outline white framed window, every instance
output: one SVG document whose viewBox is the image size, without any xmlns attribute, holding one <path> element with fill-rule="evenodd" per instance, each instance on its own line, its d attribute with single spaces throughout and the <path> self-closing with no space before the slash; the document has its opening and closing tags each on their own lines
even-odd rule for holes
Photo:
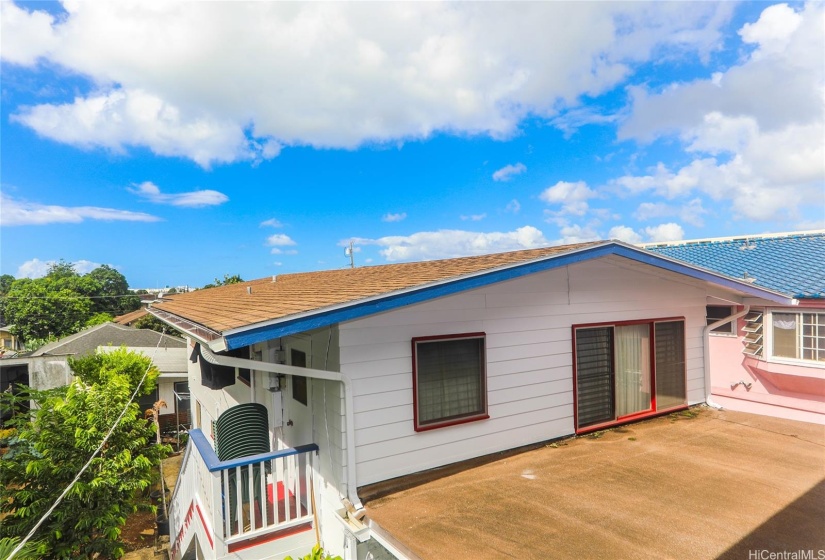
<svg viewBox="0 0 825 560">
<path fill-rule="evenodd" d="M 414 430 L 421 431 L 488 418 L 487 409 L 485 339 L 485 333 L 471 333 L 467 334 L 412 338 L 414 410 Z"/>
<path fill-rule="evenodd" d="M 767 326 L 770 334 L 770 357 L 779 360 L 801 361 L 825 366 L 825 312 L 775 309 L 771 310 Z"/>
<path fill-rule="evenodd" d="M 719 305 L 706 305 L 706 324 L 709 325 L 721 319 L 728 317 L 733 314 L 735 310 L 733 306 Z M 712 328 L 711 334 L 729 335 L 736 335 L 736 319 L 713 329 Z"/>
</svg>

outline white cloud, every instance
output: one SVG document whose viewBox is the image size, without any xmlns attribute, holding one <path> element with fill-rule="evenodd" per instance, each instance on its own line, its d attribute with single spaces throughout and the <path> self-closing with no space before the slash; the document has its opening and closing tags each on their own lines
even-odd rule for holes
<svg viewBox="0 0 825 560">
<path fill-rule="evenodd" d="M 709 212 L 704 208 L 702 199 L 698 198 L 694 198 L 687 203 L 681 206 L 670 205 L 665 203 L 659 203 L 647 202 L 641 203 L 634 214 L 636 220 L 645 221 L 658 218 L 671 217 L 678 217 L 682 221 L 701 228 L 704 224 L 703 216 Z"/>
<path fill-rule="evenodd" d="M 159 187 L 153 183 L 146 181 L 128 190 L 154 203 L 161 204 L 167 204 L 175 206 L 197 208 L 202 207 L 219 205 L 229 200 L 227 196 L 217 191 L 211 190 L 200 190 L 183 193 L 173 194 L 162 193 Z"/>
<path fill-rule="evenodd" d="M 504 211 L 512 213 L 516 214 L 521 210 L 521 205 L 517 199 L 512 199 L 506 206 Z"/>
<path fill-rule="evenodd" d="M 39 278 L 45 276 L 49 269 L 56 261 L 40 261 L 37 257 L 25 262 L 18 268 L 16 276 L 18 278 Z"/>
<path fill-rule="evenodd" d="M 0 226 L 41 225 L 56 223 L 78 223 L 88 220 L 115 221 L 150 222 L 160 221 L 160 218 L 149 214 L 116 209 L 87 206 L 72 207 L 55 205 L 48 205 L 13 199 L 4 195 L 0 194 Z"/>
<path fill-rule="evenodd" d="M 667 242 L 678 241 L 684 239 L 684 231 L 682 227 L 675 223 L 667 223 L 652 227 L 645 227 L 644 232 L 650 242 Z"/>
<path fill-rule="evenodd" d="M 492 177 L 494 181 L 509 181 L 512 177 L 526 172 L 527 168 L 525 165 L 519 162 L 515 164 L 509 164 L 493 173 Z"/>
<path fill-rule="evenodd" d="M 357 238 L 352 241 L 359 245 L 375 245 L 383 248 L 379 252 L 389 262 L 439 259 L 502 252 L 546 246 L 550 244 L 541 231 L 531 226 L 524 226 L 509 232 L 474 232 L 459 230 L 445 230 L 420 232 L 407 236 L 391 236 L 374 239 Z"/>
<path fill-rule="evenodd" d="M 573 224 L 574 225 L 564 225 L 560 227 L 560 232 L 562 236 L 555 244 L 572 244 L 599 240 L 600 236 L 593 226 L 589 225 L 582 226 Z"/>
<path fill-rule="evenodd" d="M 589 206 L 587 200 L 597 196 L 596 192 L 589 188 L 584 181 L 579 181 L 574 183 L 561 181 L 543 191 L 539 196 L 540 199 L 548 204 L 561 206 L 561 211 L 550 213 L 556 216 L 571 215 L 582 216 L 587 213 Z"/>
<path fill-rule="evenodd" d="M 273 234 L 266 239 L 266 245 L 271 246 L 279 247 L 296 245 L 296 242 L 289 237 L 288 235 L 284 234 Z"/>
<path fill-rule="evenodd" d="M 684 229 L 678 224 L 672 222 L 644 228 L 641 233 L 628 226 L 622 225 L 612 227 L 608 234 L 608 238 L 621 240 L 633 244 L 638 244 L 644 241 L 649 242 L 667 242 L 678 241 L 684 239 Z"/>
<path fill-rule="evenodd" d="M 283 227 L 283 223 L 278 220 L 275 218 L 271 218 L 260 223 L 260 227 L 268 227 L 279 228 Z"/>
<path fill-rule="evenodd" d="M 633 194 L 651 192 L 672 199 L 703 193 L 718 202 L 729 203 L 734 217 L 756 220 L 798 221 L 801 208 L 825 206 L 825 113 L 823 107 L 825 72 L 822 54 L 825 50 L 825 4 L 812 2 L 796 11 L 784 3 L 767 7 L 755 23 L 745 25 L 739 32 L 744 42 L 756 48 L 738 64 L 709 78 L 671 86 L 657 94 L 642 88 L 631 88 L 633 115 L 619 128 L 619 137 L 650 141 L 663 136 L 676 135 L 694 161 L 677 168 L 661 164 L 646 175 L 621 177 L 612 183 Z"/>
<path fill-rule="evenodd" d="M 34 258 L 19 265 L 16 276 L 18 278 L 41 278 L 47 274 L 51 266 L 57 262 L 53 260 L 44 261 Z M 86 274 L 101 266 L 101 263 L 85 260 L 80 260 L 72 263 L 77 274 Z"/>
<path fill-rule="evenodd" d="M 407 213 L 386 213 L 382 218 L 382 222 L 398 222 L 402 221 L 407 217 Z"/>
<path fill-rule="evenodd" d="M 100 147 L 122 154 L 128 146 L 147 147 L 158 155 L 190 158 L 203 167 L 240 160 L 252 160 L 271 159 L 279 154 L 278 143 L 266 138 L 249 139 L 242 125 L 229 119 L 185 110 L 143 90 L 115 89 L 96 93 L 86 98 L 76 98 L 73 102 L 58 105 L 44 104 L 20 108 L 10 119 L 24 124 L 46 138 L 83 148 Z"/>
<path fill-rule="evenodd" d="M 28 12 L 3 1 L 3 61 L 30 66 L 43 59 L 70 74 L 86 77 L 100 88 L 66 104 L 45 104 L 16 110 L 18 120 L 46 137 L 79 146 L 97 146 L 119 151 L 131 146 L 145 147 L 160 155 L 190 158 L 201 165 L 275 157 L 281 145 L 350 148 L 367 143 L 426 138 L 437 132 L 505 138 L 517 133 L 520 121 L 531 114 L 549 118 L 577 105 L 580 96 L 601 94 L 625 80 L 635 65 L 666 53 L 709 53 L 721 44 L 719 32 L 733 10 L 727 3 L 524 3 L 517 9 L 501 3 L 376 3 L 65 2 L 66 16 L 55 19 L 41 11 Z"/>
<path fill-rule="evenodd" d="M 483 213 L 481 214 L 465 215 L 461 215 L 460 218 L 463 221 L 480 221 L 486 218 L 488 214 L 484 213 Z"/>
<path fill-rule="evenodd" d="M 46 12 L 41 11 L 29 12 L 18 7 L 12 1 L 0 2 L 0 35 L 3 39 L 2 59 L 12 63 L 24 65 L 33 65 L 39 57 L 57 47 L 58 43 L 58 38 L 53 32 L 52 26 L 54 22 L 54 18 Z"/>
<path fill-rule="evenodd" d="M 638 232 L 627 226 L 622 225 L 611 228 L 608 234 L 608 239 L 615 239 L 627 242 L 633 244 L 637 244 L 642 242 L 642 236 L 637 233 Z"/>
<path fill-rule="evenodd" d="M 787 48 L 792 36 L 802 23 L 802 16 L 796 12 L 786 4 L 777 4 L 764 9 L 758 21 L 752 24 L 748 23 L 743 26 L 739 33 L 745 43 L 758 44 L 759 48 L 754 56 L 759 57 L 782 52 Z"/>
</svg>

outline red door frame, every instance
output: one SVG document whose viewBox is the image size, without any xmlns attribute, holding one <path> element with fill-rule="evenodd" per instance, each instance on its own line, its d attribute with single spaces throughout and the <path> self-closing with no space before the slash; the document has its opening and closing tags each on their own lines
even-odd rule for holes
<svg viewBox="0 0 825 560">
<path fill-rule="evenodd" d="M 657 410 L 656 393 L 656 376 L 655 353 L 656 344 L 655 335 L 655 323 L 680 321 L 685 325 L 686 317 L 666 317 L 662 318 L 592 323 L 571 325 L 573 378 L 574 414 L 574 428 L 576 434 L 584 434 L 650 417 L 681 410 L 688 408 L 688 403 L 662 410 Z M 578 422 L 577 353 L 576 342 L 576 333 L 577 329 L 634 325 L 645 324 L 649 325 L 650 343 L 650 365 L 651 407 L 647 410 L 616 418 L 611 421 L 585 427 L 579 429 Z M 687 361 L 686 328 L 683 328 L 683 346 L 685 353 L 685 361 L 683 372 L 685 379 L 685 400 L 687 400 L 687 381 L 686 377 Z M 610 358 L 614 371 L 613 379 L 615 385 L 615 346 L 614 355 Z M 615 416 L 615 386 L 614 384 L 613 405 Z"/>
</svg>

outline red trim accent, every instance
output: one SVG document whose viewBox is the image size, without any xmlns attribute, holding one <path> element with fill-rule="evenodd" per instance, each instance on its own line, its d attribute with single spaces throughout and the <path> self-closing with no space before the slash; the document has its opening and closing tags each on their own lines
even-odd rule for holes
<svg viewBox="0 0 825 560">
<path fill-rule="evenodd" d="M 574 428 L 574 432 L 578 434 L 578 402 L 577 379 L 577 357 L 576 334 L 576 326 L 572 324 L 571 329 L 572 351 L 572 378 L 573 384 Z"/>
<path fill-rule="evenodd" d="M 468 417 L 436 424 L 434 425 L 427 425 L 414 428 L 416 432 L 421 432 L 452 426 L 473 422 L 488 419 L 491 417 L 486 413 L 482 415 Z"/>
<path fill-rule="evenodd" d="M 188 528 L 194 516 L 194 513 L 197 512 L 206 535 L 209 541 L 210 547 L 214 549 L 214 544 L 213 539 L 209 530 L 203 513 L 200 507 L 194 499 L 190 503 L 190 504 L 186 514 L 183 519 L 182 525 L 171 548 L 173 555 L 179 546 L 185 530 Z"/>
<path fill-rule="evenodd" d="M 649 329 L 649 342 L 650 378 L 651 402 L 649 410 L 653 411 L 657 410 L 656 389 L 656 354 L 655 350 L 656 346 L 655 327 L 655 322 L 650 324 Z M 686 345 L 684 340 L 683 343 L 683 347 L 685 350 L 685 361 L 686 359 Z M 687 387 L 685 383 L 685 393 L 687 393 Z"/>
<path fill-rule="evenodd" d="M 574 329 L 581 328 L 605 326 L 624 326 L 642 324 L 649 324 L 659 322 L 677 321 L 678 320 L 685 321 L 685 316 L 675 316 L 673 317 L 667 317 L 635 320 L 619 321 L 613 321 L 594 323 L 576 324 L 571 327 Z"/>
<path fill-rule="evenodd" d="M 689 405 L 682 405 L 664 410 L 643 412 L 632 416 L 623 417 L 623 420 L 614 422 L 608 422 L 601 424 L 588 426 L 584 428 L 576 430 L 576 435 L 583 435 L 602 430 L 621 426 L 634 423 L 643 420 L 689 409 Z"/>
<path fill-rule="evenodd" d="M 210 547 L 214 548 L 214 545 L 212 537 L 209 531 L 208 532 L 206 521 L 203 513 L 199 505 L 196 505 L 195 508 L 201 520 L 201 522 L 204 528 L 204 532 L 205 532 L 210 544 Z"/>
<path fill-rule="evenodd" d="M 574 428 L 576 434 L 584 434 L 650 417 L 681 410 L 688 408 L 687 404 L 662 410 L 657 410 L 656 391 L 656 355 L 655 324 L 661 323 L 681 321 L 683 325 L 683 339 L 684 359 L 683 370 L 685 391 L 687 395 L 687 382 L 686 373 L 687 369 L 686 320 L 684 316 L 681 317 L 672 317 L 636 320 L 578 324 L 571 325 L 571 335 L 573 352 L 572 359 L 573 375 L 574 417 Z M 649 351 L 650 371 L 651 405 L 649 409 L 616 418 L 615 420 L 581 428 L 578 427 L 577 365 L 576 329 L 587 328 L 626 326 L 644 324 L 648 325 L 650 345 Z M 613 366 L 615 383 L 615 347 L 614 354 L 611 358 Z M 615 389 L 614 391 L 614 416 L 615 414 Z"/>
<path fill-rule="evenodd" d="M 312 529 L 312 522 L 306 522 L 306 523 L 277 531 L 246 540 L 233 543 L 228 546 L 228 552 L 231 553 L 246 549 L 275 540 L 310 530 Z"/>
<path fill-rule="evenodd" d="M 488 419 L 487 379 L 486 354 L 486 332 L 481 332 L 415 337 L 411 338 L 412 370 L 413 394 L 414 431 L 420 432 L 447 427 Z M 483 402 L 483 412 L 479 414 L 440 422 L 431 423 L 423 426 L 419 424 L 418 413 L 417 355 L 416 348 L 417 342 L 432 342 L 456 339 L 481 338 L 483 355 L 482 364 L 482 385 L 481 389 Z"/>
</svg>

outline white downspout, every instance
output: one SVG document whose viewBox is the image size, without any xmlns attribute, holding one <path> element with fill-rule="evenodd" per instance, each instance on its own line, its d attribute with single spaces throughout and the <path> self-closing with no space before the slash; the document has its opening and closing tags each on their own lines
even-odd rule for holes
<svg viewBox="0 0 825 560">
<path fill-rule="evenodd" d="M 743 310 L 737 313 L 721 319 L 706 326 L 703 331 L 704 347 L 704 375 L 706 399 L 706 404 L 713 408 L 720 409 L 723 407 L 712 400 L 711 395 L 710 361 L 709 334 L 713 329 L 745 316 L 750 310 L 750 305 L 745 305 Z"/>
<path fill-rule="evenodd" d="M 354 419 L 354 409 L 352 385 L 350 378 L 340 372 L 313 369 L 225 356 L 215 354 L 202 343 L 200 346 L 202 357 L 212 364 L 306 377 L 341 382 L 345 391 L 345 402 L 347 453 L 347 496 L 357 511 L 362 510 L 363 506 L 357 494 L 356 477 Z"/>
</svg>

